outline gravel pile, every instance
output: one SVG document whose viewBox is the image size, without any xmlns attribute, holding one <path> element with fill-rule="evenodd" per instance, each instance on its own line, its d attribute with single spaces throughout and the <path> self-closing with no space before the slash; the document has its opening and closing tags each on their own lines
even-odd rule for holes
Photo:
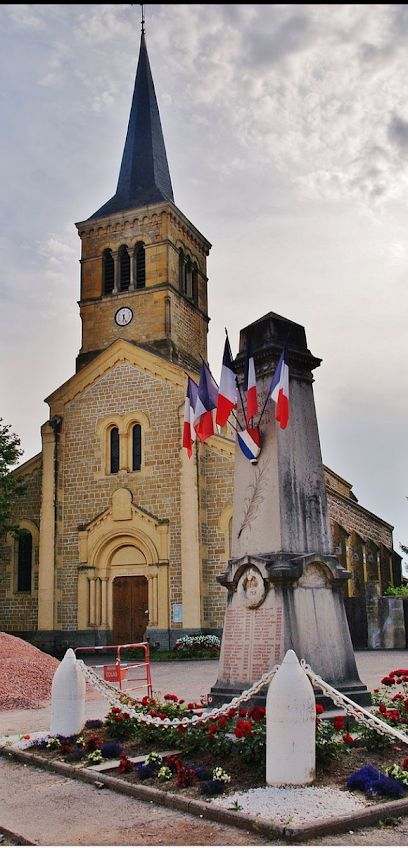
<svg viewBox="0 0 408 848">
<path fill-rule="evenodd" d="M 245 792 L 238 792 L 212 800 L 213 804 L 231 809 L 236 802 L 238 811 L 251 816 L 269 820 L 279 825 L 294 825 L 309 824 L 326 819 L 360 812 L 368 806 L 364 799 L 358 798 L 348 791 L 344 791 L 334 787 L 266 787 L 251 789 Z"/>
<path fill-rule="evenodd" d="M 2 632 L 0 632 L 0 710 L 36 709 L 47 705 L 50 701 L 52 680 L 59 663 L 57 659 L 43 652 L 21 639 Z"/>
</svg>

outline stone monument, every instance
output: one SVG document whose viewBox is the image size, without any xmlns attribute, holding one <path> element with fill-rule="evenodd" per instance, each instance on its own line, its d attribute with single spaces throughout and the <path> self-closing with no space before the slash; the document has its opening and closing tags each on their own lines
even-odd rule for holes
<svg viewBox="0 0 408 848">
<path fill-rule="evenodd" d="M 290 648 L 328 683 L 362 705 L 370 703 L 370 694 L 359 678 L 343 602 L 342 589 L 351 576 L 334 557 L 312 384 L 312 371 L 322 362 L 309 352 L 303 327 L 273 313 L 268 314 L 240 332 L 240 345 L 235 367 L 241 386 L 247 343 L 250 335 L 255 362 L 260 410 L 266 407 L 260 423 L 261 451 L 256 464 L 252 464 L 237 445 L 235 457 L 232 539 L 232 556 L 224 573 L 216 579 L 229 590 L 222 640 L 218 679 L 209 696 L 210 702 L 215 705 L 222 704 L 249 687 L 284 658 Z M 275 404 L 268 396 L 272 378 L 284 345 L 288 340 L 290 396 L 290 419 L 283 430 L 275 419 Z M 266 693 L 262 691 L 251 703 L 264 704 Z M 319 702 L 328 707 L 333 703 L 317 691 Z M 240 422 L 246 426 L 242 408 L 236 412 Z"/>
</svg>

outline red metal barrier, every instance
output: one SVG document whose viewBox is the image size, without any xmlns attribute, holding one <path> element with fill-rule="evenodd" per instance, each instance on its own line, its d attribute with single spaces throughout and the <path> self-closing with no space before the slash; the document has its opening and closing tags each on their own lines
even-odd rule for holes
<svg viewBox="0 0 408 848">
<path fill-rule="evenodd" d="M 102 672 L 103 679 L 118 685 L 120 690 L 126 692 L 130 692 L 139 689 L 146 689 L 148 697 L 151 697 L 152 691 L 152 687 L 150 666 L 149 645 L 147 642 L 121 645 L 82 647 L 74 649 L 75 655 L 79 652 L 88 653 L 106 652 L 110 650 L 116 650 L 116 660 L 110 664 L 90 665 L 90 667 Z M 121 657 L 121 652 L 130 649 L 144 649 L 144 662 L 125 660 Z M 142 675 L 134 677 L 134 672 L 140 673 Z M 131 685 L 135 683 L 141 685 Z"/>
</svg>

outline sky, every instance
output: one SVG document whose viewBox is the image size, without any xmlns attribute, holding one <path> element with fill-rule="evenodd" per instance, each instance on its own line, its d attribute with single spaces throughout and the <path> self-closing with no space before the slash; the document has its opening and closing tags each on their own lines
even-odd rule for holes
<svg viewBox="0 0 408 848">
<path fill-rule="evenodd" d="M 351 483 L 360 504 L 394 526 L 394 547 L 408 543 L 408 464 L 406 451 L 408 407 L 407 328 L 408 306 L 408 4 L 146 4 L 145 9 L 147 47 L 156 90 L 176 205 L 212 244 L 209 260 L 209 364 L 219 380 L 226 326 L 234 356 L 238 352 L 239 330 L 271 311 L 304 326 L 310 351 L 323 362 L 314 373 L 314 392 L 324 464 Z M 44 399 L 73 374 L 82 338 L 78 305 L 80 243 L 75 224 L 86 219 L 115 193 L 129 116 L 140 41 L 140 5 L 2 4 L 0 8 L 0 112 L 1 132 L 0 416 L 20 438 L 24 462 L 41 450 L 40 427 L 50 417 Z"/>
</svg>

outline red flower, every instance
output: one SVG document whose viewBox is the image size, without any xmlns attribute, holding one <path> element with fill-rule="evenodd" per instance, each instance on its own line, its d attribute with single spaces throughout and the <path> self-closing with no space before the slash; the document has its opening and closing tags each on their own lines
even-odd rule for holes
<svg viewBox="0 0 408 848">
<path fill-rule="evenodd" d="M 243 709 L 240 709 L 238 715 L 241 717 L 245 717 L 247 715 L 247 711 Z"/>
<path fill-rule="evenodd" d="M 252 734 L 252 726 L 250 722 L 242 720 L 239 720 L 235 728 L 234 733 L 236 738 L 240 739 L 245 737 L 248 735 Z"/>
<path fill-rule="evenodd" d="M 188 709 L 192 709 L 191 710 L 195 708 L 195 704 L 193 702 L 189 702 L 187 705 Z"/>
<path fill-rule="evenodd" d="M 399 700 L 404 700 L 404 696 L 400 693 L 396 693 L 392 698 L 392 700 L 393 702 Z"/>
<path fill-rule="evenodd" d="M 344 717 L 340 715 L 334 717 L 333 722 L 334 729 L 337 731 L 343 730 L 344 728 Z"/>
<path fill-rule="evenodd" d="M 406 757 L 404 757 L 402 763 L 402 767 L 405 771 L 406 770 L 408 769 L 408 758 Z"/>
<path fill-rule="evenodd" d="M 27 740 L 31 738 L 29 734 L 27 734 L 23 736 L 23 739 L 27 739 Z"/>
<path fill-rule="evenodd" d="M 318 715 L 323 713 L 324 711 L 324 707 L 321 705 L 317 703 L 316 704 L 316 714 Z"/>
<path fill-rule="evenodd" d="M 343 736 L 343 741 L 347 744 L 352 744 L 354 740 L 353 739 L 349 732 L 346 732 Z"/>
<path fill-rule="evenodd" d="M 209 733 L 212 736 L 217 733 L 218 729 L 217 725 L 215 724 L 211 724 L 209 727 Z"/>
<path fill-rule="evenodd" d="M 118 768 L 118 772 L 121 773 L 126 773 L 130 771 L 132 769 L 133 765 L 131 761 L 129 759 L 123 751 L 120 756 L 120 762 Z"/>
<path fill-rule="evenodd" d="M 255 707 L 251 712 L 251 717 L 254 722 L 258 722 L 264 720 L 266 716 L 266 712 L 265 708 L 261 707 Z"/>
<path fill-rule="evenodd" d="M 166 715 L 165 713 L 161 713 L 159 716 L 161 720 L 162 718 L 162 720 L 168 717 Z"/>
<path fill-rule="evenodd" d="M 381 684 L 389 686 L 393 686 L 395 683 L 395 681 L 391 675 L 385 677 L 381 680 Z"/>
<path fill-rule="evenodd" d="M 184 699 L 179 699 L 179 704 L 183 704 L 185 702 Z"/>
<path fill-rule="evenodd" d="M 381 704 L 379 707 L 379 712 L 384 715 L 387 713 L 387 709 L 385 705 Z"/>
</svg>

